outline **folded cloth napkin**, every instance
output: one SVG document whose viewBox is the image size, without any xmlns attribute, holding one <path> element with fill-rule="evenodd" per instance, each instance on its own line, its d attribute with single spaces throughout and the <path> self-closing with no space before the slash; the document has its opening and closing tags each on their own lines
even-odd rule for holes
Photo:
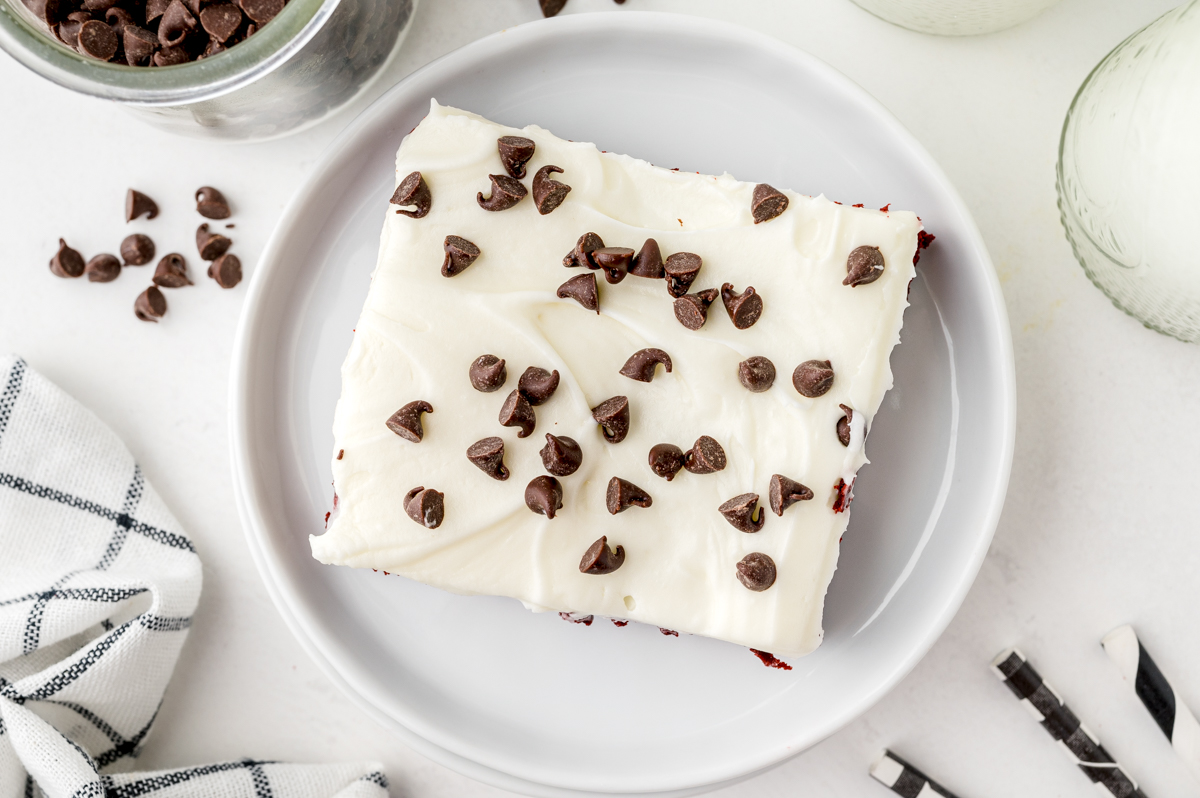
<svg viewBox="0 0 1200 798">
<path fill-rule="evenodd" d="M 387 780 L 377 765 L 291 765 L 248 760 L 150 773 L 126 772 L 150 732 L 166 686 L 191 624 L 201 588 L 201 564 L 193 545 L 144 477 L 123 443 L 99 419 L 16 357 L 0 357 L 0 798 L 308 798 L 387 798 Z"/>
</svg>

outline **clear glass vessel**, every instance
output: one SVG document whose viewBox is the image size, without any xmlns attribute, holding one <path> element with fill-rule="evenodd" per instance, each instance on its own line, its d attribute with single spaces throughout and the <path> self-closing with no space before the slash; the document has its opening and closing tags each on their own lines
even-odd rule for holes
<svg viewBox="0 0 1200 798">
<path fill-rule="evenodd" d="M 1061 138 L 1057 174 L 1058 202 L 1063 225 L 1074 252 L 1087 275 L 1116 305 L 1151 328 L 1186 341 L 1200 341 L 1200 256 L 1196 234 L 1200 223 L 1200 0 L 1191 0 L 1129 37 L 1102 60 L 1081 86 L 1067 114 Z"/>
<path fill-rule="evenodd" d="M 873 14 L 894 24 L 921 32 L 943 35 L 973 35 L 997 31 L 1013 26 L 1033 17 L 1059 0 L 853 0 L 860 6 Z"/>
<path fill-rule="evenodd" d="M 375 76 L 399 47 L 413 17 L 418 0 L 290 0 L 279 14 L 254 35 L 226 51 L 195 62 L 165 67 L 136 67 L 90 59 L 63 44 L 17 0 L 0 0 L 0 46 L 26 67 L 56 83 L 78 92 L 117 101 L 150 123 L 175 133 L 236 140 L 269 138 L 293 132 L 320 120 L 353 98 Z"/>
</svg>

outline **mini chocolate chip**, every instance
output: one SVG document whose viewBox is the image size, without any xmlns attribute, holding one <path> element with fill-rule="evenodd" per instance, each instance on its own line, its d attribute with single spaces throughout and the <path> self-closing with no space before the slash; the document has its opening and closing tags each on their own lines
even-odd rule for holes
<svg viewBox="0 0 1200 798">
<path fill-rule="evenodd" d="M 814 495 L 811 489 L 798 482 L 778 474 L 774 474 L 771 478 L 769 484 L 769 503 L 771 508 L 778 516 L 782 516 L 784 511 L 794 503 L 813 499 Z"/>
<path fill-rule="evenodd" d="M 662 364 L 667 373 L 672 372 L 672 362 L 670 356 L 661 349 L 653 348 L 646 348 L 632 354 L 618 373 L 622 375 L 641 382 L 651 382 L 654 376 L 656 366 Z"/>
<path fill-rule="evenodd" d="M 86 12 L 73 12 L 67 15 L 67 19 L 60 23 L 55 30 L 57 37 L 65 44 L 73 49 L 78 50 L 78 35 L 83 23 L 91 19 L 91 15 Z"/>
<path fill-rule="evenodd" d="M 162 16 L 157 32 L 160 43 L 165 47 L 176 47 L 182 45 L 189 33 L 197 28 L 198 22 L 192 14 L 180 0 L 172 0 Z"/>
<path fill-rule="evenodd" d="M 513 390 L 506 399 L 499 413 L 499 423 L 506 427 L 521 427 L 517 438 L 524 438 L 530 436 L 536 425 L 536 417 L 532 406 L 520 390 Z"/>
<path fill-rule="evenodd" d="M 225 51 L 227 48 L 220 42 L 215 39 L 210 38 L 206 45 L 204 51 L 196 59 L 201 60 Z M 231 45 L 236 42 L 230 42 Z"/>
<path fill-rule="evenodd" d="M 700 474 L 714 473 L 723 470 L 727 464 L 726 454 L 720 444 L 714 439 L 708 436 L 700 436 L 693 445 L 692 449 L 685 453 L 684 467 L 691 473 Z"/>
<path fill-rule="evenodd" d="M 547 18 L 552 17 L 558 14 L 566 4 L 567 0 L 539 0 L 543 16 Z"/>
<path fill-rule="evenodd" d="M 829 360 L 808 360 L 797 366 L 793 373 L 792 379 L 794 387 L 801 395 L 811 398 L 817 398 L 828 392 L 832 386 L 835 375 Z"/>
<path fill-rule="evenodd" d="M 128 25 L 135 25 L 132 15 L 125 9 L 120 7 L 110 7 L 105 10 L 105 21 L 113 30 L 117 34 L 118 38 L 123 38 L 124 29 Z"/>
<path fill-rule="evenodd" d="M 851 440 L 851 425 L 853 417 L 853 410 L 845 404 L 838 404 L 845 414 L 838 421 L 836 425 L 836 431 L 839 442 L 844 446 L 848 447 Z"/>
<path fill-rule="evenodd" d="M 487 393 L 496 391 L 503 386 L 507 378 L 505 360 L 490 354 L 485 354 L 473 361 L 469 369 L 469 378 L 472 385 L 478 391 Z"/>
<path fill-rule="evenodd" d="M 210 232 L 208 222 L 198 226 L 196 233 L 196 245 L 201 258 L 206 261 L 214 261 L 228 250 L 232 243 L 231 239 L 219 233 Z"/>
<path fill-rule="evenodd" d="M 652 471 L 657 475 L 669 481 L 673 480 L 674 476 L 683 468 L 685 460 L 685 453 L 677 446 L 667 443 L 654 445 L 649 451 L 649 464 Z"/>
<path fill-rule="evenodd" d="M 501 438 L 492 436 L 482 439 L 471 445 L 466 452 L 468 460 L 489 476 L 496 480 L 503 481 L 509 478 L 510 472 L 503 462 L 505 450 L 504 442 Z"/>
<path fill-rule="evenodd" d="M 669 295 L 677 298 L 686 295 L 702 266 L 702 259 L 696 254 L 685 252 L 677 252 L 668 257 L 664 264 L 664 268 Z"/>
<path fill-rule="evenodd" d="M 163 294 L 157 287 L 152 285 L 140 294 L 135 301 L 134 312 L 138 319 L 149 322 L 155 322 L 167 313 L 167 303 Z"/>
<path fill-rule="evenodd" d="M 152 281 L 156 285 L 163 288 L 177 288 L 192 285 L 187 273 L 186 261 L 182 255 L 177 253 L 171 253 L 161 258 L 157 266 Z"/>
<path fill-rule="evenodd" d="M 496 212 L 506 210 L 514 206 L 524 198 L 528 192 L 524 185 L 517 180 L 506 175 L 488 175 L 491 182 L 491 194 L 489 198 L 485 199 L 481 191 L 477 193 L 477 203 L 486 210 Z"/>
<path fill-rule="evenodd" d="M 156 249 L 152 239 L 143 234 L 132 234 L 124 239 L 120 246 L 120 252 L 126 266 L 139 266 L 147 264 L 153 259 Z"/>
<path fill-rule="evenodd" d="M 772 362 L 764 356 L 753 356 L 738 364 L 738 377 L 742 385 L 750 391 L 756 393 L 767 391 L 774 383 L 776 376 L 776 370 Z"/>
<path fill-rule="evenodd" d="M 243 18 L 241 10 L 231 3 L 218 3 L 205 7 L 199 11 L 200 24 L 209 35 L 217 42 L 224 43 L 235 33 L 242 22 Z"/>
<path fill-rule="evenodd" d="M 123 27 L 122 40 L 127 64 L 131 66 L 147 66 L 155 54 L 159 46 L 156 34 L 132 24 Z"/>
<path fill-rule="evenodd" d="M 497 141 L 498 149 L 501 161 L 505 169 L 512 178 L 523 179 L 526 175 L 526 165 L 533 156 L 536 148 L 535 142 L 527 138 L 518 136 L 502 136 Z"/>
<path fill-rule="evenodd" d="M 564 436 L 556 436 L 546 433 L 546 445 L 541 449 L 540 454 L 545 470 L 556 476 L 568 476 L 578 470 L 582 463 L 583 457 L 581 447 L 574 439 Z"/>
<path fill-rule="evenodd" d="M 666 276 L 660 249 L 656 240 L 648 237 L 633 259 L 629 271 L 629 275 L 653 279 L 660 279 Z"/>
<path fill-rule="evenodd" d="M 618 443 L 624 440 L 628 433 L 630 425 L 630 410 L 628 398 L 624 396 L 615 396 L 592 408 L 591 412 L 594 419 L 601 426 L 605 439 L 612 443 Z"/>
<path fill-rule="evenodd" d="M 708 289 L 692 294 L 687 294 L 676 299 L 674 303 L 674 312 L 677 319 L 685 328 L 692 330 L 698 330 L 706 323 L 708 308 L 717 297 L 719 293 L 717 289 Z"/>
<path fill-rule="evenodd" d="M 408 175 L 400 182 L 390 200 L 388 204 L 400 206 L 415 206 L 416 210 L 411 211 L 399 209 L 395 212 L 412 218 L 422 218 L 429 213 L 432 202 L 431 192 L 420 171 L 414 171 Z"/>
<path fill-rule="evenodd" d="M 81 254 L 67 245 L 64 239 L 60 238 L 58 250 L 49 262 L 50 269 L 56 276 L 64 278 L 78 278 L 85 272 L 85 263 Z"/>
<path fill-rule="evenodd" d="M 615 550 L 610 550 L 607 544 L 607 536 L 603 536 L 590 546 L 581 559 L 579 568 L 582 573 L 594 575 L 603 575 L 611 573 L 620 568 L 625 559 L 625 551 L 622 545 L 616 546 Z"/>
<path fill-rule="evenodd" d="M 569 298 L 573 299 L 586 309 L 599 313 L 598 289 L 595 274 L 590 272 L 570 278 L 558 288 L 556 293 L 559 298 Z"/>
<path fill-rule="evenodd" d="M 89 281 L 105 283 L 117 279 L 121 271 L 121 263 L 116 257 L 110 254 L 98 254 L 89 260 L 84 268 Z"/>
<path fill-rule="evenodd" d="M 559 372 L 555 370 L 551 372 L 538 367 L 531 366 L 519 377 L 518 389 L 532 406 L 539 406 L 549 400 L 557 389 L 560 379 Z"/>
<path fill-rule="evenodd" d="M 615 515 L 633 506 L 645 508 L 652 506 L 652 498 L 646 491 L 626 480 L 614 476 L 608 484 L 606 494 L 606 506 L 610 514 Z"/>
<path fill-rule="evenodd" d="M 759 592 L 765 591 L 773 585 L 776 580 L 777 572 L 774 562 L 768 555 L 756 552 L 747 555 L 736 565 L 737 579 L 747 588 L 752 591 Z"/>
<path fill-rule="evenodd" d="M 591 253 L 605 246 L 602 240 L 595 232 L 587 232 L 578 239 L 575 248 L 564 257 L 563 262 L 564 267 L 586 267 L 592 269 L 598 268 L 591 258 Z"/>
<path fill-rule="evenodd" d="M 525 490 L 524 497 L 526 505 L 535 513 L 543 515 L 550 519 L 554 518 L 557 510 L 563 508 L 563 490 L 558 480 L 551 476 L 540 475 L 530 481 Z"/>
<path fill-rule="evenodd" d="M 197 211 L 206 218 L 217 220 L 231 217 L 231 210 L 226 199 L 220 191 L 213 187 L 205 186 L 196 191 L 195 196 L 197 203 Z"/>
<path fill-rule="evenodd" d="M 82 24 L 78 35 L 79 51 L 83 54 L 101 61 L 109 61 L 114 57 L 118 49 L 119 40 L 116 32 L 107 23 L 96 20 L 90 20 Z"/>
<path fill-rule="evenodd" d="M 760 317 L 763 311 L 763 301 L 752 286 L 740 294 L 734 290 L 733 285 L 729 283 L 724 283 L 721 290 L 721 297 L 731 321 L 737 329 L 746 329 L 754 325 Z"/>
<path fill-rule="evenodd" d="M 757 507 L 759 496 L 755 493 L 746 493 L 735 497 L 725 502 L 719 507 L 719 511 L 734 528 L 746 533 L 755 533 L 761 530 L 765 523 L 765 513 L 762 508 Z M 757 521 L 754 516 L 757 508 Z"/>
<path fill-rule="evenodd" d="M 239 4 L 247 16 L 260 26 L 264 25 L 282 11 L 286 0 L 239 0 Z M 253 31 L 247 31 L 247 36 L 251 35 Z"/>
<path fill-rule="evenodd" d="M 786 195 L 767 184 L 759 184 L 754 187 L 751 205 L 755 225 L 775 218 L 782 214 L 788 207 L 789 201 Z"/>
<path fill-rule="evenodd" d="M 232 253 L 227 253 L 220 256 L 209 265 L 207 272 L 209 277 L 215 280 L 221 288 L 230 289 L 239 284 L 243 277 L 240 259 Z"/>
<path fill-rule="evenodd" d="M 436 529 L 444 519 L 444 495 L 433 489 L 428 489 L 420 486 L 407 492 L 403 501 L 404 509 L 408 516 L 418 523 L 429 529 Z"/>
<path fill-rule="evenodd" d="M 550 174 L 563 173 L 564 169 L 551 165 L 547 165 L 538 170 L 532 181 L 532 190 L 536 208 L 541 215 L 549 214 L 560 206 L 571 190 L 571 186 L 550 178 Z"/>
<path fill-rule="evenodd" d="M 860 246 L 853 250 L 847 258 L 847 276 L 843 281 L 843 285 L 854 287 L 871 283 L 877 280 L 884 271 L 885 265 L 883 256 L 879 248 L 874 246 Z"/>
<path fill-rule="evenodd" d="M 125 204 L 127 223 L 145 214 L 147 220 L 156 218 L 159 210 L 155 201 L 148 196 L 134 189 L 128 189 Z"/>
<path fill-rule="evenodd" d="M 633 249 L 621 247 L 602 247 L 590 253 L 591 260 L 598 268 L 603 270 L 607 281 L 611 284 L 618 284 L 625 278 L 634 253 Z"/>
<path fill-rule="evenodd" d="M 152 64 L 157 67 L 164 67 L 187 63 L 191 60 L 188 52 L 181 46 L 174 47 L 165 47 L 155 52 L 151 60 Z"/>
<path fill-rule="evenodd" d="M 406 404 L 389 417 L 385 423 L 388 429 L 408 441 L 418 443 L 422 441 L 424 432 L 421 417 L 423 413 L 433 413 L 433 408 L 431 404 L 422 400 L 418 400 Z"/>
<path fill-rule="evenodd" d="M 444 245 L 445 258 L 440 271 L 444 277 L 452 277 L 465 271 L 481 254 L 480 249 L 471 241 L 456 235 L 449 235 L 445 238 Z"/>
<path fill-rule="evenodd" d="M 336 458 L 339 461 L 343 459 L 344 455 L 344 449 L 340 449 Z"/>
</svg>

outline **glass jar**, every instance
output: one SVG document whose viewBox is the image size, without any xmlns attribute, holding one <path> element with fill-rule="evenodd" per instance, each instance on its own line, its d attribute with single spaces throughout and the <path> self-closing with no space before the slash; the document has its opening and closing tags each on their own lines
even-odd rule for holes
<svg viewBox="0 0 1200 798">
<path fill-rule="evenodd" d="M 1200 258 L 1195 235 L 1200 199 L 1200 149 L 1197 145 L 1197 129 L 1200 125 L 1200 0 L 1191 0 L 1130 36 L 1099 63 L 1081 86 L 1068 111 L 1061 138 L 1057 174 L 1058 203 L 1063 224 L 1075 254 L 1087 275 L 1117 306 L 1151 328 L 1186 341 L 1200 341 Z"/>
<path fill-rule="evenodd" d="M 0 46 L 19 62 L 49 80 L 79 92 L 116 101 L 157 127 L 189 135 L 236 140 L 272 138 L 314 124 L 353 98 L 381 70 L 401 44 L 413 16 L 418 0 L 290 0 L 280 13 L 255 34 L 226 51 L 198 61 L 168 67 L 138 67 L 99 61 L 84 56 L 63 44 L 17 0 L 0 0 Z"/>
<path fill-rule="evenodd" d="M 943 35 L 974 35 L 1002 30 L 1034 17 L 1059 0 L 853 0 L 860 6 L 875 15 L 894 24 L 921 32 Z"/>
</svg>

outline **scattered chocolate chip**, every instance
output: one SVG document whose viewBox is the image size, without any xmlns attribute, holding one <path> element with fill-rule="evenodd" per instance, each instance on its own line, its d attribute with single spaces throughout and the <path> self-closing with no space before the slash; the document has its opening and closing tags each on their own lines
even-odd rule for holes
<svg viewBox="0 0 1200 798">
<path fill-rule="evenodd" d="M 470 241 L 457 235 L 449 235 L 445 238 L 444 245 L 445 258 L 440 271 L 444 277 L 452 277 L 465 271 L 480 255 L 480 249 Z"/>
<path fill-rule="evenodd" d="M 596 233 L 588 232 L 579 238 L 574 249 L 564 257 L 563 262 L 564 267 L 586 267 L 592 269 L 598 268 L 591 258 L 591 252 L 604 247 L 603 241 Z"/>
<path fill-rule="evenodd" d="M 763 301 L 752 286 L 740 294 L 734 290 L 733 285 L 729 283 L 724 283 L 721 290 L 721 297 L 731 321 L 737 329 L 746 329 L 754 325 L 761 316 L 763 309 Z"/>
<path fill-rule="evenodd" d="M 536 148 L 535 142 L 525 137 L 513 136 L 502 136 L 497 141 L 498 149 L 501 161 L 505 169 L 510 176 L 517 179 L 523 179 L 526 175 L 526 165 L 533 156 Z"/>
<path fill-rule="evenodd" d="M 242 22 L 243 16 L 239 8 L 231 3 L 218 3 L 205 7 L 199 11 L 200 24 L 209 35 L 217 42 L 224 43 L 235 33 Z"/>
<path fill-rule="evenodd" d="M 568 476 L 578 470 L 582 463 L 583 456 L 581 448 L 574 439 L 564 436 L 557 436 L 547 433 L 546 438 L 547 444 L 541 449 L 540 454 L 545 470 L 556 476 Z"/>
<path fill-rule="evenodd" d="M 614 550 L 610 550 L 607 544 L 607 536 L 603 536 L 590 546 L 581 559 L 579 568 L 582 573 L 594 575 L 602 575 L 611 573 L 620 568 L 625 559 L 625 550 L 619 544 Z"/>
<path fill-rule="evenodd" d="M 227 253 L 220 256 L 209 265 L 207 272 L 208 276 L 216 281 L 221 288 L 228 289 L 233 288 L 241 282 L 243 274 L 240 259 L 232 253 Z"/>
<path fill-rule="evenodd" d="M 126 24 L 122 31 L 122 40 L 126 62 L 129 66 L 148 66 L 159 46 L 156 34 L 132 24 Z"/>
<path fill-rule="evenodd" d="M 700 474 L 714 473 L 723 470 L 727 464 L 727 460 L 724 450 L 716 440 L 708 436 L 700 436 L 689 451 L 685 453 L 684 467 L 691 473 Z"/>
<path fill-rule="evenodd" d="M 775 218 L 782 214 L 788 207 L 789 201 L 786 195 L 767 184 L 757 184 L 753 191 L 751 207 L 755 225 Z"/>
<path fill-rule="evenodd" d="M 560 206 L 571 190 L 571 186 L 552 179 L 549 175 L 557 173 L 563 173 L 564 169 L 551 165 L 547 165 L 538 170 L 532 181 L 532 190 L 536 208 L 541 215 L 549 214 Z"/>
<path fill-rule="evenodd" d="M 110 254 L 98 254 L 89 260 L 85 267 L 85 272 L 90 282 L 110 282 L 118 278 L 121 271 L 121 263 L 116 257 Z"/>
<path fill-rule="evenodd" d="M 630 411 L 628 398 L 624 396 L 615 396 L 590 409 L 594 420 L 601 426 L 605 439 L 612 443 L 618 443 L 624 440 L 628 433 L 630 425 Z"/>
<path fill-rule="evenodd" d="M 814 495 L 811 489 L 798 482 L 778 474 L 774 474 L 771 478 L 769 484 L 769 503 L 771 508 L 778 516 L 782 516 L 784 511 L 794 503 L 813 499 Z"/>
<path fill-rule="evenodd" d="M 518 383 L 518 389 L 531 406 L 539 406 L 549 400 L 557 389 L 560 379 L 559 372 L 555 370 L 551 372 L 541 368 L 530 366 L 520 377 Z"/>
<path fill-rule="evenodd" d="M 188 34 L 195 30 L 198 24 L 197 20 L 180 0 L 172 0 L 162 16 L 157 33 L 160 43 L 165 47 L 176 47 L 182 45 Z"/>
<path fill-rule="evenodd" d="M 664 268 L 668 290 L 671 296 L 678 298 L 684 296 L 688 291 L 702 266 L 702 259 L 696 254 L 685 252 L 677 252 L 668 257 L 664 264 Z"/>
<path fill-rule="evenodd" d="M 554 518 L 557 510 L 563 507 L 563 493 L 560 483 L 552 476 L 541 475 L 534 478 L 526 487 L 524 497 L 526 505 L 534 512 L 545 516 L 550 519 Z"/>
<path fill-rule="evenodd" d="M 517 438 L 524 438 L 530 436 L 536 425 L 536 417 L 532 406 L 520 390 L 513 390 L 506 399 L 499 413 L 499 423 L 506 427 L 521 427 Z"/>
<path fill-rule="evenodd" d="M 135 315 L 142 321 L 155 322 L 167 313 L 167 303 L 163 294 L 157 287 L 152 285 L 140 294 L 135 301 L 134 308 Z"/>
<path fill-rule="evenodd" d="M 846 405 L 840 403 L 839 407 L 843 410 L 844 414 L 838 421 L 836 425 L 836 431 L 839 442 L 844 446 L 848 447 L 851 439 L 851 425 L 853 417 L 853 410 Z"/>
<path fill-rule="evenodd" d="M 67 245 L 64 239 L 60 238 L 58 250 L 49 262 L 50 270 L 57 276 L 64 278 L 78 278 L 85 272 L 85 263 L 81 254 Z"/>
<path fill-rule="evenodd" d="M 506 210 L 514 206 L 529 193 L 521 182 L 506 175 L 488 175 L 491 182 L 491 196 L 486 200 L 481 192 L 477 193 L 477 203 L 486 210 L 496 212 Z"/>
<path fill-rule="evenodd" d="M 558 14 L 566 4 L 567 0 L 539 0 L 543 16 L 547 18 L 552 17 Z"/>
<path fill-rule="evenodd" d="M 165 47 L 155 52 L 151 60 L 153 65 L 157 67 L 163 67 L 177 65 L 189 62 L 190 58 L 188 52 L 181 46 L 174 47 Z"/>
<path fill-rule="evenodd" d="M 606 495 L 606 506 L 610 514 L 615 515 L 633 506 L 645 508 L 652 506 L 652 498 L 646 491 L 626 480 L 614 476 L 608 484 Z"/>
<path fill-rule="evenodd" d="M 828 360 L 810 360 L 802 363 L 794 370 L 792 378 L 793 384 L 796 390 L 805 397 L 814 398 L 820 397 L 829 391 L 833 383 L 835 375 Z"/>
<path fill-rule="evenodd" d="M 210 232 L 208 222 L 198 226 L 196 233 L 196 245 L 201 258 L 206 261 L 214 261 L 228 250 L 232 243 L 231 239 L 219 233 Z"/>
<path fill-rule="evenodd" d="M 340 449 L 336 458 L 339 461 L 343 459 L 344 455 L 344 449 Z"/>
<path fill-rule="evenodd" d="M 104 22 L 93 19 L 83 23 L 78 34 L 78 50 L 83 54 L 101 61 L 109 61 L 114 57 L 118 49 L 119 40 L 116 32 L 109 25 Z"/>
<path fill-rule="evenodd" d="M 667 373 L 672 372 L 672 362 L 670 356 L 661 349 L 653 348 L 647 348 L 634 353 L 626 362 L 619 372 L 622 375 L 641 382 L 651 382 L 654 376 L 656 366 L 662 364 Z"/>
<path fill-rule="evenodd" d="M 880 277 L 885 267 L 883 255 L 878 247 L 870 246 L 860 246 L 853 250 L 847 258 L 847 276 L 843 281 L 843 285 L 854 287 L 871 283 Z"/>
<path fill-rule="evenodd" d="M 473 361 L 469 369 L 469 378 L 472 385 L 476 390 L 487 393 L 496 391 L 506 383 L 507 375 L 505 360 L 490 354 L 485 354 Z"/>
<path fill-rule="evenodd" d="M 196 191 L 195 196 L 197 203 L 197 211 L 204 217 L 216 220 L 228 218 L 232 213 L 226 199 L 220 191 L 212 187 L 204 186 Z"/>
<path fill-rule="evenodd" d="M 431 192 L 420 171 L 414 171 L 405 177 L 399 184 L 388 204 L 400 206 L 415 206 L 416 210 L 411 211 L 399 209 L 395 212 L 412 218 L 422 218 L 429 213 L 432 202 Z"/>
<path fill-rule="evenodd" d="M 634 254 L 633 249 L 621 247 L 602 247 L 590 253 L 591 260 L 598 268 L 603 270 L 607 281 L 611 284 L 618 284 L 625 278 Z"/>
<path fill-rule="evenodd" d="M 767 391 L 774 383 L 776 376 L 776 370 L 772 362 L 764 356 L 753 356 L 738 364 L 738 377 L 742 385 L 750 391 L 756 393 Z"/>
<path fill-rule="evenodd" d="M 402 503 L 408 516 L 418 523 L 429 529 L 436 529 L 444 519 L 444 495 L 433 489 L 429 489 L 419 486 L 407 492 Z"/>
<path fill-rule="evenodd" d="M 130 266 L 140 266 L 149 263 L 153 258 L 156 250 L 152 239 L 143 234 L 132 234 L 124 239 L 120 246 L 120 253 L 125 265 Z"/>
<path fill-rule="evenodd" d="M 736 565 L 737 579 L 747 588 L 752 591 L 759 592 L 765 591 L 773 585 L 776 579 L 777 573 L 776 567 L 772 559 L 766 554 L 756 552 L 747 555 Z"/>
<path fill-rule="evenodd" d="M 422 400 L 418 400 L 406 404 L 389 417 L 385 423 L 388 429 L 404 439 L 417 444 L 422 441 L 424 432 L 421 417 L 423 413 L 433 413 L 433 408 L 431 404 Z"/>
<path fill-rule="evenodd" d="M 655 474 L 669 481 L 673 480 L 674 476 L 683 468 L 685 460 L 685 453 L 677 446 L 667 443 L 654 445 L 649 451 L 649 466 Z"/>
<path fill-rule="evenodd" d="M 505 450 L 504 443 L 501 438 L 492 436 L 482 439 L 471 445 L 467 450 L 466 455 L 469 461 L 475 465 L 486 474 L 496 480 L 503 481 L 509 478 L 510 472 L 503 462 Z"/>
<path fill-rule="evenodd" d="M 126 217 L 127 223 L 143 215 L 148 219 L 154 219 L 158 215 L 159 209 L 153 199 L 142 193 L 133 189 L 128 189 L 126 197 Z"/>
<path fill-rule="evenodd" d="M 653 279 L 661 279 L 666 275 L 660 249 L 655 239 L 648 237 L 639 251 L 633 258 L 629 271 L 629 275 Z"/>
<path fill-rule="evenodd" d="M 286 0 L 239 0 L 240 7 L 250 19 L 259 26 L 264 25 L 281 12 Z M 252 35 L 249 30 L 246 35 Z"/>
<path fill-rule="evenodd" d="M 692 330 L 698 330 L 706 323 L 708 308 L 717 297 L 719 293 L 717 289 L 708 289 L 692 294 L 687 294 L 676 299 L 674 303 L 674 312 L 677 319 L 685 328 Z"/>
<path fill-rule="evenodd" d="M 589 272 L 569 279 L 557 289 L 557 297 L 562 298 L 569 298 L 573 299 L 586 309 L 599 313 L 598 304 L 598 290 L 596 278 L 594 273 Z"/>
<path fill-rule="evenodd" d="M 163 288 L 175 288 L 193 285 L 187 274 L 186 262 L 183 256 L 177 253 L 171 253 L 161 258 L 157 266 L 152 281 L 156 285 Z"/>
<path fill-rule="evenodd" d="M 735 497 L 724 503 L 719 507 L 719 511 L 734 528 L 746 533 L 755 533 L 761 530 L 765 523 L 765 513 L 762 508 L 758 507 L 759 496 L 755 493 L 746 493 Z M 757 508 L 757 521 L 754 516 Z"/>
</svg>

